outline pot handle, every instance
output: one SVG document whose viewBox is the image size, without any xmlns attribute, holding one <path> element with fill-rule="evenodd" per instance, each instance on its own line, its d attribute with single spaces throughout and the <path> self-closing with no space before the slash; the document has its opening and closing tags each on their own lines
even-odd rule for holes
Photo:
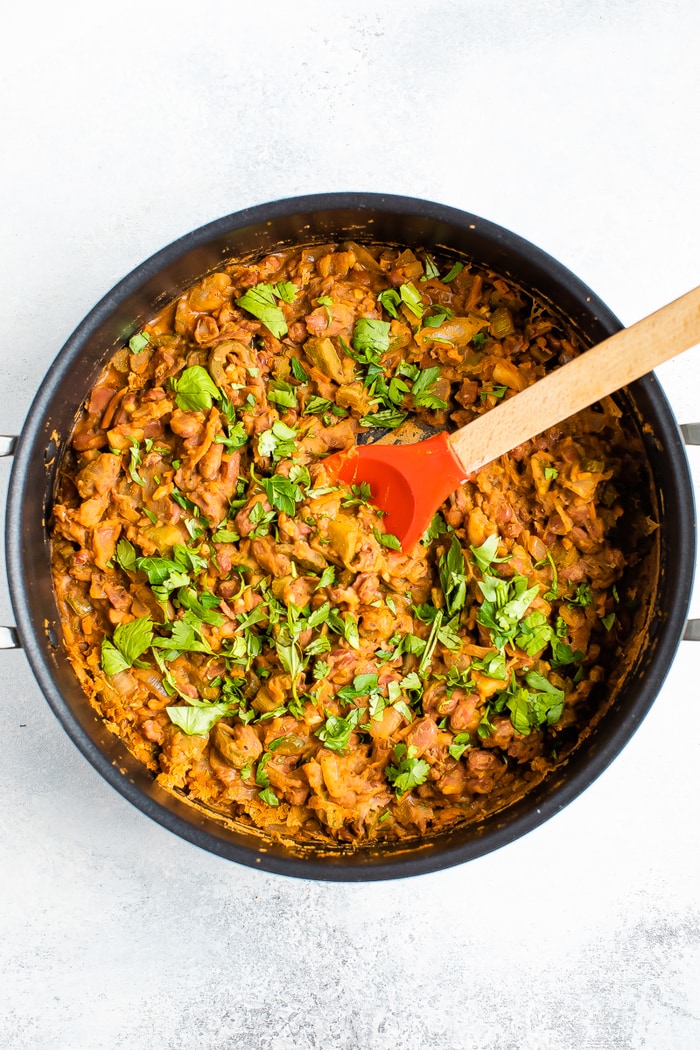
<svg viewBox="0 0 700 1050">
<path fill-rule="evenodd" d="M 685 444 L 688 445 L 700 446 L 700 423 L 690 423 L 688 424 L 681 424 L 680 428 Z M 684 640 L 700 641 L 700 619 L 689 619 L 686 625 L 683 636 Z"/>
<path fill-rule="evenodd" d="M 21 647 L 18 633 L 14 627 L 4 626 L 0 626 L 0 650 L 17 649 Z M 17 437 L 8 435 L 0 435 L 0 458 L 3 458 L 12 456 L 16 447 Z"/>
<path fill-rule="evenodd" d="M 19 649 L 21 645 L 17 631 L 12 627 L 0 626 L 0 650 Z"/>
</svg>

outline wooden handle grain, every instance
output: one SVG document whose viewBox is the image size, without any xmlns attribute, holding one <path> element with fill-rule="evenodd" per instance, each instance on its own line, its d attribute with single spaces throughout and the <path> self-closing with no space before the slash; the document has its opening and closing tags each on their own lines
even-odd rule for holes
<svg viewBox="0 0 700 1050">
<path fill-rule="evenodd" d="M 453 451 L 468 474 L 540 433 L 653 370 L 657 366 L 700 343 L 700 286 L 628 328 L 620 331 L 452 434 L 449 439 Z"/>
</svg>

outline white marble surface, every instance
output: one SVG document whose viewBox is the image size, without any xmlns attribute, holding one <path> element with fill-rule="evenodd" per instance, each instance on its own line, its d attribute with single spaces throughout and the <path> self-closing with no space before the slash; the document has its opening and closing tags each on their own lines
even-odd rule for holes
<svg viewBox="0 0 700 1050">
<path fill-rule="evenodd" d="M 298 193 L 360 189 L 422 196 L 474 212 L 527 236 L 576 271 L 627 324 L 700 282 L 698 186 L 699 9 L 696 0 L 419 0 L 258 5 L 122 1 L 47 3 L 15 5 L 4 20 L 2 90 L 0 431 L 17 434 L 37 386 L 66 337 L 95 301 L 139 261 L 193 227 L 242 207 Z M 191 1050 L 251 1050 L 435 1048 L 442 1050 L 578 1050 L 618 1048 L 689 1050 L 700 1045 L 700 930 L 698 812 L 700 646 L 684 642 L 652 712 L 620 758 L 584 795 L 548 824 L 503 850 L 459 868 L 402 882 L 357 885 L 302 882 L 237 867 L 179 840 L 128 805 L 93 772 L 49 712 L 21 652 L 0 653 L 0 731 L 3 759 L 0 877 L 0 1046 L 5 1050 Z M 680 422 L 700 418 L 698 349 L 658 373 Z M 0 624 L 13 622 L 3 575 L 0 585 Z M 3 500 L 10 465 L 0 462 Z M 692 450 L 696 485 L 700 452 Z"/>
</svg>

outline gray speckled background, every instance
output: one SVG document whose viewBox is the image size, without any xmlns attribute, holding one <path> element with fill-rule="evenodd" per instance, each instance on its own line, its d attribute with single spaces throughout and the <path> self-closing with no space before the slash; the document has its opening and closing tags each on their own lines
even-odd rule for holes
<svg viewBox="0 0 700 1050">
<path fill-rule="evenodd" d="M 0 432 L 17 433 L 42 375 L 69 333 L 98 298 L 137 263 L 188 229 L 242 207 L 298 193 L 359 189 L 420 195 L 480 214 L 535 241 L 585 279 L 627 324 L 700 282 L 698 200 L 699 9 L 695 0 L 493 0 L 255 4 L 84 1 L 15 7 L 6 20 L 1 79 L 3 237 L 1 242 Z M 222 1050 L 385 1050 L 589 1050 L 690 1050 L 700 1045 L 700 848 L 698 844 L 698 647 L 684 642 L 652 712 L 620 758 L 580 799 L 527 838 L 466 866 L 405 881 L 362 885 L 309 883 L 249 870 L 204 853 L 153 824 L 103 783 L 69 741 L 43 700 L 21 651 L 0 653 L 0 732 L 3 766 L 0 872 L 0 1049 L 5 1050 Z M 700 418 L 700 350 L 658 372 L 681 423 Z M 13 623 L 3 575 L 0 587 L 0 623 Z M 0 492 L 6 493 L 9 463 L 1 461 Z"/>
</svg>

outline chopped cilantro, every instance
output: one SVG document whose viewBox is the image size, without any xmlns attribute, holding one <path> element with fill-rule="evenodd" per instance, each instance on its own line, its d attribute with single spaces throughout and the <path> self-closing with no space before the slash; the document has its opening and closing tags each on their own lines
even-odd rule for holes
<svg viewBox="0 0 700 1050">
<path fill-rule="evenodd" d="M 424 309 L 422 298 L 420 293 L 411 282 L 400 285 L 399 293 L 401 300 L 409 311 L 419 320 L 423 315 Z"/>
<path fill-rule="evenodd" d="M 287 281 L 282 281 L 275 284 L 273 290 L 275 295 L 287 303 L 292 303 L 295 299 L 298 291 L 297 287 L 293 282 Z"/>
<path fill-rule="evenodd" d="M 264 488 L 270 505 L 285 513 L 289 516 L 293 516 L 296 511 L 296 504 L 304 499 L 304 494 L 300 486 L 282 475 L 276 474 L 269 478 L 261 478 L 258 483 Z"/>
<path fill-rule="evenodd" d="M 260 320 L 276 339 L 281 339 L 288 331 L 283 312 L 276 302 L 276 298 L 283 298 L 270 283 L 263 282 L 250 289 L 241 297 L 236 300 L 236 304 Z"/>
<path fill-rule="evenodd" d="M 129 341 L 129 348 L 132 353 L 136 354 L 143 350 L 148 344 L 150 340 L 147 334 L 142 332 L 131 337 Z"/>
<path fill-rule="evenodd" d="M 307 401 L 304 408 L 304 414 L 319 415 L 330 411 L 333 407 L 332 402 L 319 396 L 312 396 Z"/>
<path fill-rule="evenodd" d="M 434 278 L 439 277 L 439 270 L 432 256 L 426 253 L 425 258 L 425 270 L 424 275 L 419 279 L 422 281 L 426 281 Z"/>
<path fill-rule="evenodd" d="M 401 551 L 401 544 L 398 538 L 394 534 L 388 533 L 380 533 L 376 526 L 373 530 L 373 534 L 380 544 L 391 549 Z"/>
<path fill-rule="evenodd" d="M 391 317 L 398 319 L 398 308 L 402 299 L 396 289 L 390 288 L 380 292 L 377 298 L 380 303 Z"/>
<path fill-rule="evenodd" d="M 361 426 L 366 427 L 376 427 L 390 429 L 394 429 L 404 422 L 407 417 L 407 413 L 394 409 L 387 409 L 371 414 L 362 417 L 359 421 Z"/>
<path fill-rule="evenodd" d="M 447 408 L 447 402 L 431 393 L 430 391 L 440 377 L 440 368 L 437 366 L 426 369 L 421 369 L 419 374 L 413 384 L 412 392 L 416 406 L 437 410 L 442 410 Z"/>
<path fill-rule="evenodd" d="M 361 709 L 355 708 L 345 717 L 329 715 L 324 724 L 315 734 L 329 750 L 342 754 L 347 750 L 351 735 L 357 726 L 361 715 Z"/>
<path fill-rule="evenodd" d="M 388 766 L 386 770 L 387 779 L 394 787 L 396 794 L 400 797 L 426 781 L 430 770 L 429 764 L 424 760 L 416 757 L 418 752 L 415 747 L 400 743 L 395 745 L 394 750 L 395 765 Z"/>
<path fill-rule="evenodd" d="M 443 283 L 448 283 L 458 276 L 464 268 L 464 264 L 460 262 L 455 262 L 444 277 L 442 279 Z"/>
<path fill-rule="evenodd" d="M 441 513 L 439 511 L 434 514 L 429 526 L 422 538 L 422 543 L 427 544 L 432 540 L 449 531 L 449 527 L 446 523 Z"/>
<path fill-rule="evenodd" d="M 290 366 L 293 376 L 301 383 L 309 383 L 309 376 L 298 358 L 292 357 L 290 360 Z"/>
<path fill-rule="evenodd" d="M 188 735 L 204 736 L 209 732 L 215 723 L 228 714 L 229 710 L 229 705 L 225 703 L 216 703 L 203 706 L 167 706 L 166 710 L 171 722 Z"/>
<path fill-rule="evenodd" d="M 564 666 L 579 662 L 584 658 L 585 654 L 580 650 L 574 651 L 570 645 L 555 638 L 552 642 L 552 658 L 551 663 L 553 668 Z"/>
<path fill-rule="evenodd" d="M 470 734 L 466 732 L 456 734 L 453 738 L 453 743 L 448 748 L 448 752 L 454 759 L 459 760 L 467 749 L 470 747 Z"/>
<path fill-rule="evenodd" d="M 106 674 L 112 676 L 134 665 L 138 659 L 151 645 L 153 638 L 153 622 L 150 617 L 144 616 L 125 624 L 120 624 L 115 628 L 111 642 L 107 637 L 103 638 L 101 646 L 101 661 L 102 667 Z"/>
<path fill-rule="evenodd" d="M 452 320 L 454 316 L 454 312 L 448 307 L 444 305 L 433 304 L 430 308 L 430 313 L 424 315 L 423 322 L 426 327 L 436 328 L 441 326 L 445 320 Z"/>
<path fill-rule="evenodd" d="M 199 365 L 195 365 L 185 369 L 179 376 L 171 382 L 176 393 L 176 402 L 179 408 L 184 411 L 210 411 L 214 400 L 219 400 L 222 396 L 220 391 L 205 368 Z"/>
<path fill-rule="evenodd" d="M 564 600 L 567 604 L 584 607 L 592 604 L 593 598 L 589 583 L 580 583 L 577 587 L 574 596 L 565 596 Z"/>
<path fill-rule="evenodd" d="M 503 562 L 510 560 L 510 555 L 503 557 L 498 557 L 497 552 L 500 540 L 498 534 L 494 533 L 485 540 L 483 544 L 478 547 L 471 546 L 470 549 L 481 572 L 485 573 L 490 566 L 494 563 Z"/>
<path fill-rule="evenodd" d="M 460 542 L 457 537 L 453 536 L 450 546 L 446 553 L 441 556 L 438 563 L 440 581 L 448 614 L 453 615 L 463 609 L 466 599 L 466 582 L 464 558 Z"/>
<path fill-rule="evenodd" d="M 492 397 L 499 399 L 503 397 L 507 391 L 507 386 L 503 385 L 493 385 L 490 387 L 485 387 L 481 392 L 479 396 L 481 401 L 486 401 L 488 397 Z"/>
<path fill-rule="evenodd" d="M 514 639 L 515 644 L 529 656 L 534 656 L 543 649 L 551 641 L 553 633 L 545 615 L 541 610 L 535 610 L 521 621 Z"/>
<path fill-rule="evenodd" d="M 516 575 L 509 581 L 487 575 L 477 583 L 485 599 L 476 614 L 476 621 L 490 630 L 493 643 L 498 649 L 503 649 L 506 644 L 513 641 L 518 630 L 519 621 L 523 618 L 528 608 L 539 592 L 538 584 L 528 589 L 526 576 Z"/>
<path fill-rule="evenodd" d="M 279 380 L 270 380 L 268 385 L 267 396 L 268 400 L 285 408 L 297 409 L 297 398 L 296 389 L 286 382 Z"/>
<path fill-rule="evenodd" d="M 358 353 L 367 352 L 380 355 L 389 350 L 389 337 L 390 323 L 376 319 L 368 318 L 359 318 L 355 325 L 352 340 L 352 346 Z"/>
<path fill-rule="evenodd" d="M 289 427 L 280 420 L 276 420 L 270 429 L 261 432 L 258 439 L 258 452 L 260 456 L 271 456 L 275 461 L 292 456 L 296 447 L 297 432 L 295 428 Z"/>
<path fill-rule="evenodd" d="M 323 571 L 319 579 L 316 589 L 317 590 L 323 587 L 327 587 L 331 585 L 335 582 L 335 578 L 336 570 L 334 566 L 328 565 Z"/>
</svg>

